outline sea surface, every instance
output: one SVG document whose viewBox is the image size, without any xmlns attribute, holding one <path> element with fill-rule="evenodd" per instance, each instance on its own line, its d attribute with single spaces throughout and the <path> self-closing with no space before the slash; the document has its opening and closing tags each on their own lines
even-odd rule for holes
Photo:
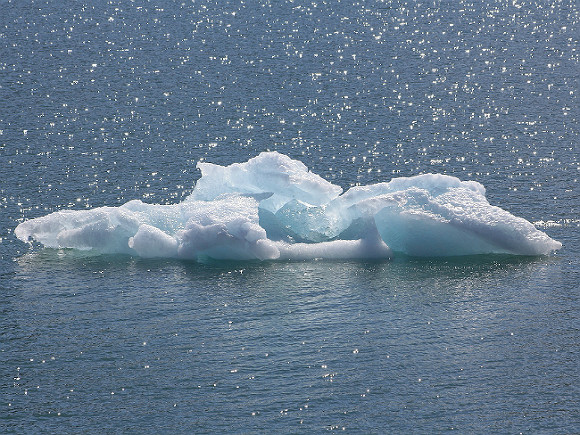
<svg viewBox="0 0 580 435">
<path fill-rule="evenodd" d="M 436 433 L 580 433 L 580 5 L 577 0 L 497 1 L 345 1 L 335 0 L 111 1 L 0 0 L 0 433 Z M 29 246 L 16 239 L 14 229 L 21 222 L 59 210 L 117 206 L 136 198 L 148 203 L 173 204 L 188 196 L 200 175 L 195 166 L 199 160 L 225 165 L 245 161 L 265 150 L 278 151 L 305 163 L 311 170 L 345 189 L 423 173 L 443 173 L 484 184 L 489 202 L 528 220 L 564 246 L 550 257 L 484 256 L 430 259 L 396 257 L 390 261 L 302 261 L 194 262 L 101 255 Z"/>
</svg>

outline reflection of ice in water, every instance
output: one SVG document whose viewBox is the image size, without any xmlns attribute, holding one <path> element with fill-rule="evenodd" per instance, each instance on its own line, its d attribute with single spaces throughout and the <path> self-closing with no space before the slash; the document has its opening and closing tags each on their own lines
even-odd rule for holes
<svg viewBox="0 0 580 435">
<path fill-rule="evenodd" d="M 124 253 L 146 257 L 235 259 L 388 258 L 395 252 L 418 256 L 443 256 L 500 253 L 531 255 L 547 254 L 560 248 L 561 244 L 537 229 L 531 223 L 487 202 L 483 185 L 473 181 L 464 181 L 445 175 L 429 174 L 406 178 L 398 178 L 386 183 L 355 187 L 344 193 L 341 188 L 308 171 L 305 165 L 277 152 L 266 152 L 244 163 L 238 163 L 225 167 L 208 163 L 198 163 L 202 176 L 191 195 L 181 203 L 173 205 L 146 204 L 138 200 L 131 201 L 119 207 L 105 207 L 80 211 L 61 211 L 22 223 L 16 228 L 16 235 L 23 241 L 34 239 L 45 246 L 93 250 L 98 253 Z"/>
</svg>

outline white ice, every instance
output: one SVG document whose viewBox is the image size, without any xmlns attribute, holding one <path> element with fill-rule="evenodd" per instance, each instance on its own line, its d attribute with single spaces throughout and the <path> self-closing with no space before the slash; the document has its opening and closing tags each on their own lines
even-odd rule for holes
<svg viewBox="0 0 580 435">
<path fill-rule="evenodd" d="M 61 211 L 21 223 L 15 230 L 17 237 L 26 242 L 34 240 L 48 247 L 87 250 L 97 253 L 121 253 L 144 257 L 232 260 L 388 258 L 399 253 L 414 256 L 452 256 L 497 253 L 523 255 L 545 255 L 561 248 L 561 243 L 552 239 L 529 222 L 488 203 L 483 185 L 473 181 L 463 181 L 451 176 L 431 174 L 402 178 L 367 186 L 357 186 L 343 193 L 341 188 L 310 172 L 304 164 L 276 152 L 264 152 L 246 162 L 223 166 L 207 163 L 197 163 L 202 175 L 190 196 L 181 203 L 173 205 L 147 204 L 135 199 L 119 207 L 103 207 L 90 210 Z"/>
</svg>

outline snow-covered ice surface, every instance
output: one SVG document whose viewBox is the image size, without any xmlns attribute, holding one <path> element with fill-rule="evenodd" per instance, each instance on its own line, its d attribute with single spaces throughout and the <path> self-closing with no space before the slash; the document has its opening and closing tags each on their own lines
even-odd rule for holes
<svg viewBox="0 0 580 435">
<path fill-rule="evenodd" d="M 21 241 L 36 241 L 49 248 L 69 248 L 101 253 L 121 253 L 144 257 L 231 260 L 389 258 L 396 254 L 429 257 L 488 254 L 545 255 L 561 248 L 561 243 L 552 239 L 529 222 L 489 203 L 485 196 L 485 187 L 474 181 L 463 181 L 447 175 L 429 174 L 394 179 L 389 182 L 354 187 L 343 193 L 342 189 L 308 170 L 303 163 L 276 152 L 264 152 L 246 162 L 223 166 L 207 163 L 197 163 L 202 174 L 191 195 L 178 205 L 159 205 L 133 200 L 119 207 L 103 207 L 90 210 L 61 211 L 21 223 L 14 232 Z"/>
</svg>

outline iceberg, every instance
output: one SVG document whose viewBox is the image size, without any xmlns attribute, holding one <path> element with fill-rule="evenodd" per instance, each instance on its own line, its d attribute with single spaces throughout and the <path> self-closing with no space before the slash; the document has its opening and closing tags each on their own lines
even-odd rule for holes
<svg viewBox="0 0 580 435">
<path fill-rule="evenodd" d="M 177 258 L 195 260 L 280 260 L 390 258 L 399 254 L 421 257 L 439 257 L 486 254 L 547 255 L 561 248 L 561 243 L 552 239 L 529 222 L 489 203 L 486 198 L 484 186 L 475 181 L 462 181 L 455 177 L 438 174 L 428 174 L 397 178 L 373 185 L 353 187 L 346 192 L 311 171 L 301 162 L 276 152 L 264 152 L 246 162 L 223 166 L 205 162 L 196 164 L 201 174 L 191 195 L 181 203 L 170 205 L 147 204 L 139 200 L 132 200 L 119 207 L 102 207 L 89 210 L 59 211 L 18 224 L 15 235 L 24 242 L 36 241 L 49 248 L 70 248 L 101 254 L 126 254 L 148 258 Z"/>
</svg>

